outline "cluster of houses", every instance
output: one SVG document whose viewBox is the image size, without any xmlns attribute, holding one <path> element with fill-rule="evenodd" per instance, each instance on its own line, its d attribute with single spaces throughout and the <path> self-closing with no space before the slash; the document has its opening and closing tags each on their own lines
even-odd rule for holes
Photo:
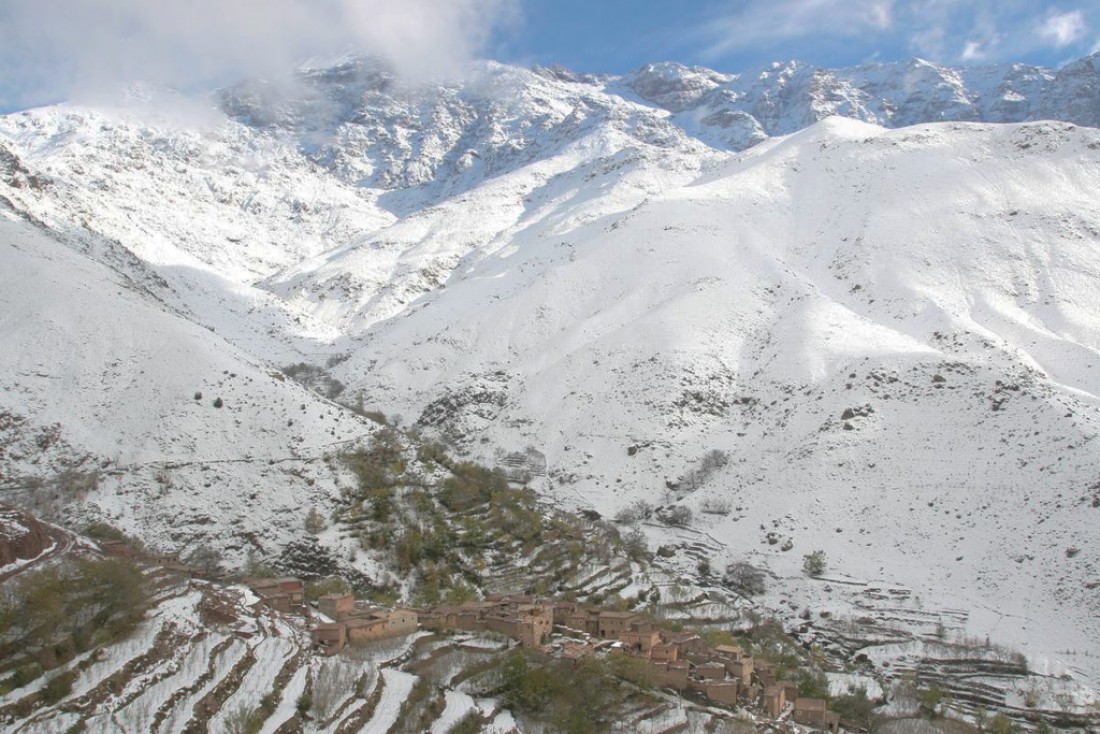
<svg viewBox="0 0 1100 734">
<path fill-rule="evenodd" d="M 389 609 L 361 604 L 349 593 L 334 593 L 319 597 L 318 611 L 332 621 L 317 623 L 312 630 L 312 639 L 316 647 L 326 655 L 336 654 L 348 644 L 359 644 L 412 634 L 418 630 L 418 612 L 411 609 Z"/>
<path fill-rule="evenodd" d="M 291 577 L 273 579 L 269 578 L 249 578 L 244 581 L 266 606 L 282 613 L 308 614 L 308 608 L 305 600 L 304 585 L 300 579 Z"/>
<path fill-rule="evenodd" d="M 777 680 L 773 665 L 755 659 L 736 646 L 712 646 L 695 633 L 666 631 L 636 613 L 585 607 L 573 602 L 541 600 L 533 597 L 494 595 L 485 600 L 423 610 L 382 608 L 358 603 L 350 593 L 324 595 L 318 602 L 318 611 L 328 620 L 313 624 L 312 639 L 317 649 L 327 655 L 335 654 L 346 646 L 407 635 L 421 629 L 440 631 L 492 632 L 517 640 L 524 647 L 541 648 L 551 643 L 551 635 L 557 631 L 565 641 L 552 644 L 563 659 L 577 662 L 599 653 L 632 656 L 642 662 L 655 685 L 680 691 L 694 691 L 714 703 L 732 707 L 741 704 L 759 706 L 771 720 L 789 717 L 798 723 L 837 733 L 840 719 L 821 699 L 799 697 L 796 683 Z M 249 584 L 265 604 L 279 611 L 308 613 L 299 579 L 248 579 Z"/>
<path fill-rule="evenodd" d="M 797 684 L 776 680 L 775 668 L 765 661 L 756 661 L 739 647 L 723 645 L 712 646 L 698 635 L 690 632 L 676 633 L 664 630 L 634 613 L 585 608 L 577 604 L 555 603 L 555 622 L 562 632 L 575 638 L 564 645 L 562 657 L 578 660 L 604 649 L 613 654 L 629 655 L 644 660 L 654 684 L 680 691 L 695 691 L 712 702 L 732 707 L 741 703 L 760 705 L 771 719 L 789 716 L 796 722 L 834 732 L 839 730 L 839 716 L 828 709 L 825 700 L 798 696 Z"/>
</svg>

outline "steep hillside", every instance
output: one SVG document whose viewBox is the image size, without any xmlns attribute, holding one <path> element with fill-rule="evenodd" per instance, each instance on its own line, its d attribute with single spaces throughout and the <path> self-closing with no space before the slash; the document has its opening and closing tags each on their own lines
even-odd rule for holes
<svg viewBox="0 0 1100 734">
<path fill-rule="evenodd" d="M 329 503 L 336 492 L 330 472 L 313 470 L 325 450 L 371 433 L 370 423 L 308 391 L 211 332 L 168 311 L 150 293 L 118 273 L 67 248 L 47 233 L 5 211 L 0 212 L 0 284 L 0 415 L 0 465 L 6 490 L 22 491 L 21 499 L 54 514 L 69 509 L 107 521 L 162 548 L 189 552 L 204 542 L 227 552 L 227 560 L 242 562 L 248 552 L 275 552 L 288 540 L 298 536 L 307 507 Z"/>
<path fill-rule="evenodd" d="M 534 447 L 548 459 L 548 492 L 563 502 L 612 513 L 637 498 L 733 508 L 729 515 L 702 516 L 703 527 L 728 546 L 729 559 L 752 554 L 784 576 L 798 577 L 802 552 L 824 547 L 839 573 L 908 585 L 931 604 L 968 608 L 970 632 L 995 631 L 1016 641 L 1058 638 L 1055 649 L 1083 649 L 1094 636 L 1095 583 L 1100 564 L 1095 543 L 1098 404 L 1097 252 L 1100 212 L 1093 198 L 1100 134 L 1061 124 L 1006 126 L 943 125 L 892 131 L 836 120 L 757 151 L 690 185 L 651 199 L 628 213 L 554 227 L 537 218 L 507 239 L 469 254 L 447 282 L 401 314 L 368 329 L 335 374 L 367 400 L 473 451 Z M 730 462 L 697 488 L 682 480 L 708 450 L 726 453 Z M 325 262 L 321 283 L 343 264 L 355 279 L 361 256 L 353 251 Z M 434 230 L 453 229 L 447 210 L 437 210 Z M 769 533 L 794 543 L 793 553 L 767 543 Z M 1044 591 L 1023 598 L 1017 591 L 1028 584 Z"/>
</svg>

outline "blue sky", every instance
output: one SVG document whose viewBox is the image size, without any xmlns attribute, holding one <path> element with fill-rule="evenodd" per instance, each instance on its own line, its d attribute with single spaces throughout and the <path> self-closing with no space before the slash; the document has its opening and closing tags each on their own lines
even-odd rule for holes
<svg viewBox="0 0 1100 734">
<path fill-rule="evenodd" d="M 872 60 L 890 61 L 915 56 L 953 65 L 1014 61 L 1056 66 L 1100 49 L 1100 0 L 563 0 L 61 0 L 0 0 L 0 111 L 103 95 L 129 82 L 144 81 L 199 92 L 249 76 L 282 74 L 304 59 L 347 51 L 375 52 L 390 58 L 401 72 L 410 76 L 443 74 L 478 56 L 525 64 L 560 64 L 582 71 L 623 73 L 650 61 L 672 60 L 734 72 L 781 60 L 797 59 L 822 66 L 844 66 Z"/>
<path fill-rule="evenodd" d="M 846 66 L 870 60 L 888 61 L 917 56 L 952 65 L 1012 61 L 1054 66 L 1100 49 L 1100 0 L 1065 0 L 1058 2 L 1027 0 L 690 0 L 662 2 L 630 2 L 626 0 L 525 0 L 522 4 L 524 23 L 498 30 L 488 51 L 504 60 L 562 65 L 585 71 L 621 73 L 653 60 L 673 60 L 732 72 L 792 57 L 822 66 Z"/>
</svg>

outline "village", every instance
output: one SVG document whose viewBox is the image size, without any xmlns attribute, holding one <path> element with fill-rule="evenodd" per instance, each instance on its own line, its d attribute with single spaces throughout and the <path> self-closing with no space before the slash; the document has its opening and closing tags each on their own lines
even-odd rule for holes
<svg viewBox="0 0 1100 734">
<path fill-rule="evenodd" d="M 268 607 L 280 612 L 303 615 L 311 619 L 311 635 L 316 652 L 326 656 L 335 655 L 346 647 L 409 635 L 418 631 L 491 633 L 509 638 L 522 647 L 540 649 L 564 660 L 577 662 L 595 655 L 621 655 L 638 659 L 654 686 L 697 694 L 710 703 L 731 708 L 744 707 L 770 720 L 789 720 L 813 728 L 836 733 L 840 727 L 839 714 L 829 710 L 824 699 L 800 697 L 796 683 L 776 679 L 775 666 L 745 653 L 739 646 L 711 645 L 696 633 L 669 631 L 634 612 L 585 607 L 579 603 L 517 595 L 491 595 L 485 600 L 425 609 L 379 607 L 360 602 L 350 593 L 331 593 L 318 598 L 314 612 L 305 598 L 303 581 L 296 578 L 266 579 L 249 578 L 244 581 Z"/>
</svg>

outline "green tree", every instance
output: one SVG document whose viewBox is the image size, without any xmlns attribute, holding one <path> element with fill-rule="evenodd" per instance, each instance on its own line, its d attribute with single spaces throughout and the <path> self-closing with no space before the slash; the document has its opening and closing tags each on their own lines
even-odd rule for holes
<svg viewBox="0 0 1100 734">
<path fill-rule="evenodd" d="M 306 531 L 313 535 L 317 535 L 325 529 L 326 525 L 325 519 L 315 507 L 311 507 L 305 518 L 304 524 Z"/>
<path fill-rule="evenodd" d="M 988 731 L 992 734 L 1017 734 L 1019 727 L 1015 724 L 1004 713 L 998 713 L 991 718 Z"/>
</svg>

